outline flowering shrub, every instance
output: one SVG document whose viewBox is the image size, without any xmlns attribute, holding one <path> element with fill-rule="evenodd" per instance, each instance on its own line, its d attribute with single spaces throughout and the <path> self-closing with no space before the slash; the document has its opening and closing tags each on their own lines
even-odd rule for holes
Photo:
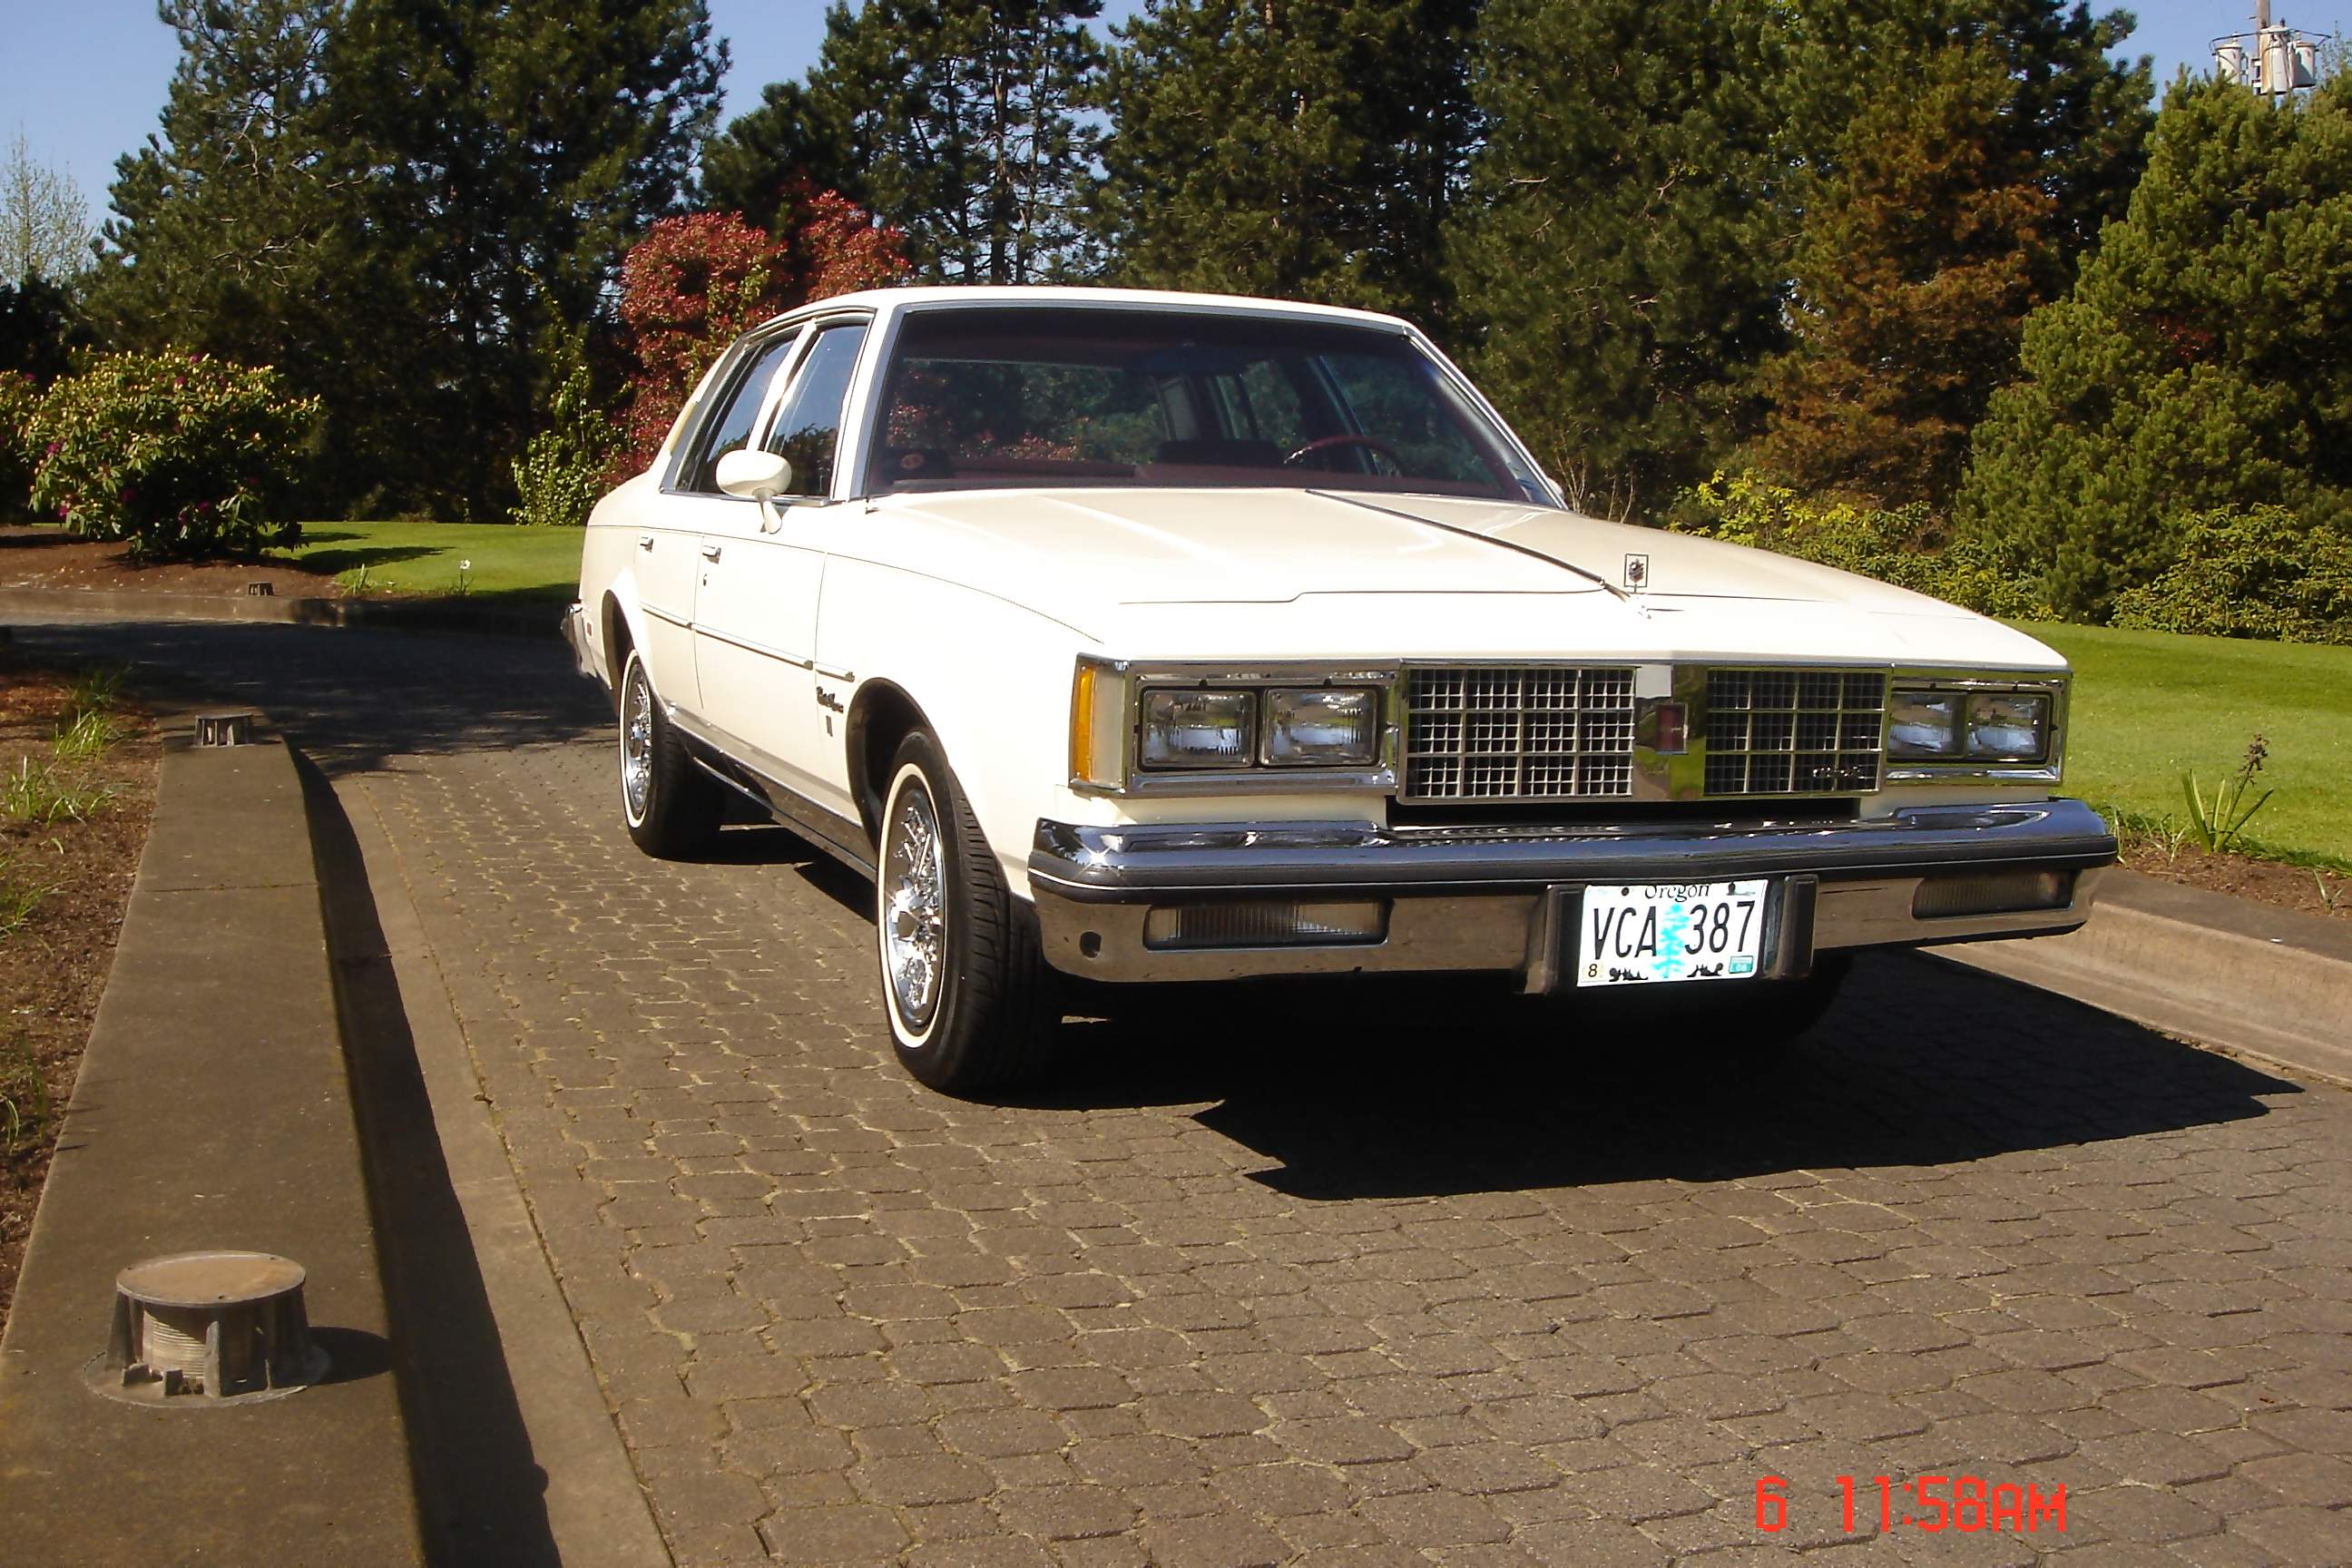
<svg viewBox="0 0 2352 1568">
<path fill-rule="evenodd" d="M 793 304 L 894 283 L 912 269 L 903 252 L 903 236 L 898 229 L 876 225 L 865 208 L 831 190 L 803 196 L 792 210 L 795 222 L 782 246 L 793 271 Z"/>
<path fill-rule="evenodd" d="M 317 402 L 283 395 L 273 369 L 241 366 L 205 355 L 120 353 L 99 359 L 84 373 L 52 383 L 30 422 L 36 463 L 31 497 L 35 509 L 94 539 L 129 541 L 135 557 L 183 557 L 246 552 L 296 541 L 299 525 L 279 518 L 299 447 L 318 413 Z"/>
<path fill-rule="evenodd" d="M 636 363 L 623 422 L 622 450 L 616 459 L 615 479 L 648 465 L 692 387 L 728 343 L 751 326 L 783 308 L 785 270 L 772 237 L 734 214 L 703 213 L 659 220 L 627 254 L 623 262 L 619 310 L 626 344 Z"/>
<path fill-rule="evenodd" d="M 2023 576 L 1995 559 L 1989 547 L 1972 539 L 1957 540 L 1940 549 L 1929 548 L 1930 518 L 1927 507 L 1917 503 L 1891 511 L 1849 503 L 1808 500 L 1793 490 L 1750 475 L 1728 476 L 1719 472 L 1688 494 L 1693 521 L 1675 522 L 1677 530 L 1769 550 L 1874 578 L 1990 615 L 2011 618 L 2052 618 Z"/>
<path fill-rule="evenodd" d="M 41 395 L 32 378 L 14 372 L 0 371 L 0 518 L 11 518 L 25 514 L 29 505 L 33 449 L 30 445 L 30 423 Z"/>
<path fill-rule="evenodd" d="M 2274 505 L 2191 513 L 2176 526 L 2177 552 L 2173 564 L 2150 582 L 2118 594 L 2112 607 L 2112 624 L 2120 626 L 2211 636 L 2316 643 L 2352 644 L 2352 541 L 2334 530 Z"/>
<path fill-rule="evenodd" d="M 608 477 L 616 481 L 646 468 L 699 377 L 735 338 L 767 318 L 808 300 L 892 281 L 908 271 L 898 231 L 876 226 L 863 208 L 829 191 L 796 201 L 790 230 L 781 241 L 732 213 L 701 213 L 657 221 L 624 258 L 619 309 L 624 345 L 633 362 L 620 445 Z"/>
</svg>

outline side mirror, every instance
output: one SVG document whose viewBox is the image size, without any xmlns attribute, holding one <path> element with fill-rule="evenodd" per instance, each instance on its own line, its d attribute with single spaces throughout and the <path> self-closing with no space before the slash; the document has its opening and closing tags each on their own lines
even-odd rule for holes
<svg viewBox="0 0 2352 1568">
<path fill-rule="evenodd" d="M 791 482 L 791 464 L 782 456 L 757 448 L 744 448 L 722 454 L 717 465 L 716 477 L 719 489 L 728 496 L 765 501 L 785 492 Z"/>
</svg>

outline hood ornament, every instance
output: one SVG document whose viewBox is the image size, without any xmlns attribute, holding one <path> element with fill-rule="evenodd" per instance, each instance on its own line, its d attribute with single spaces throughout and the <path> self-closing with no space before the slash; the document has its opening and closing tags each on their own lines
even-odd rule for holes
<svg viewBox="0 0 2352 1568">
<path fill-rule="evenodd" d="M 1622 582 L 1626 589 L 1638 595 L 1649 586 L 1650 570 L 1649 556 L 1645 553 L 1627 553 L 1623 559 Z"/>
</svg>

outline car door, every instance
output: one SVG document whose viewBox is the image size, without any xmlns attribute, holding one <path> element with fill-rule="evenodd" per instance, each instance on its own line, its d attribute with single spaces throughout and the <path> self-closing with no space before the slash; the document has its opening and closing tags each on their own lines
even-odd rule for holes
<svg viewBox="0 0 2352 1568">
<path fill-rule="evenodd" d="M 665 483 L 658 501 L 646 510 L 635 531 L 635 580 L 638 604 L 646 615 L 644 655 L 655 690 L 667 705 L 698 716 L 702 710 L 693 628 L 703 582 L 705 535 L 717 515 L 756 505 L 724 496 L 717 488 L 716 469 L 719 458 L 748 444 L 779 368 L 799 340 L 797 331 L 745 345 L 721 376 L 708 410 L 699 417 Z"/>
<path fill-rule="evenodd" d="M 696 656 L 705 718 L 737 756 L 795 793 L 837 815 L 855 816 L 845 789 L 834 786 L 826 756 L 840 750 L 836 710 L 821 704 L 814 653 L 817 616 L 825 557 L 821 535 L 832 504 L 833 468 L 847 391 L 867 330 L 863 317 L 814 323 L 766 425 L 762 445 L 792 464 L 786 493 L 771 501 L 748 503 L 717 516 L 702 539 L 703 574 L 696 614 Z"/>
</svg>

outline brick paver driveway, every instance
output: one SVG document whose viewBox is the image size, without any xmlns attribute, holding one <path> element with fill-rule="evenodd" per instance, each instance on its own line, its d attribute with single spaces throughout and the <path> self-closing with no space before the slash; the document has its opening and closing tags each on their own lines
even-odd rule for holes
<svg viewBox="0 0 2352 1568">
<path fill-rule="evenodd" d="M 254 691 L 373 805 L 417 897 L 521 1183 L 677 1560 L 1090 1564 L 1752 1563 L 1799 1551 L 1818 1561 L 2341 1563 L 2352 1546 L 2352 1098 L 2271 1076 L 2041 994 L 1914 958 L 1874 963 L 1811 1045 L 1781 1067 L 1695 1059 L 1680 1039 L 1579 1029 L 1506 1004 L 1413 995 L 1171 994 L 1139 1019 L 1074 1024 L 1057 1085 L 1022 1104 L 960 1104 L 918 1088 L 888 1059 L 860 889 L 768 829 L 734 832 L 719 864 L 663 865 L 638 857 L 619 828 L 601 711 L 551 645 L 214 627 L 142 633 L 153 654 Z M 1899 1522 L 1932 1510 L 1899 1490 L 1883 1537 L 1878 1476 L 2064 1489 L 2063 1523 L 1931 1533 Z M 1759 1528 L 1758 1482 L 1785 1477 L 1785 1527 Z M 1840 1476 L 1855 1478 L 1855 1526 L 1845 1529 Z"/>
</svg>

